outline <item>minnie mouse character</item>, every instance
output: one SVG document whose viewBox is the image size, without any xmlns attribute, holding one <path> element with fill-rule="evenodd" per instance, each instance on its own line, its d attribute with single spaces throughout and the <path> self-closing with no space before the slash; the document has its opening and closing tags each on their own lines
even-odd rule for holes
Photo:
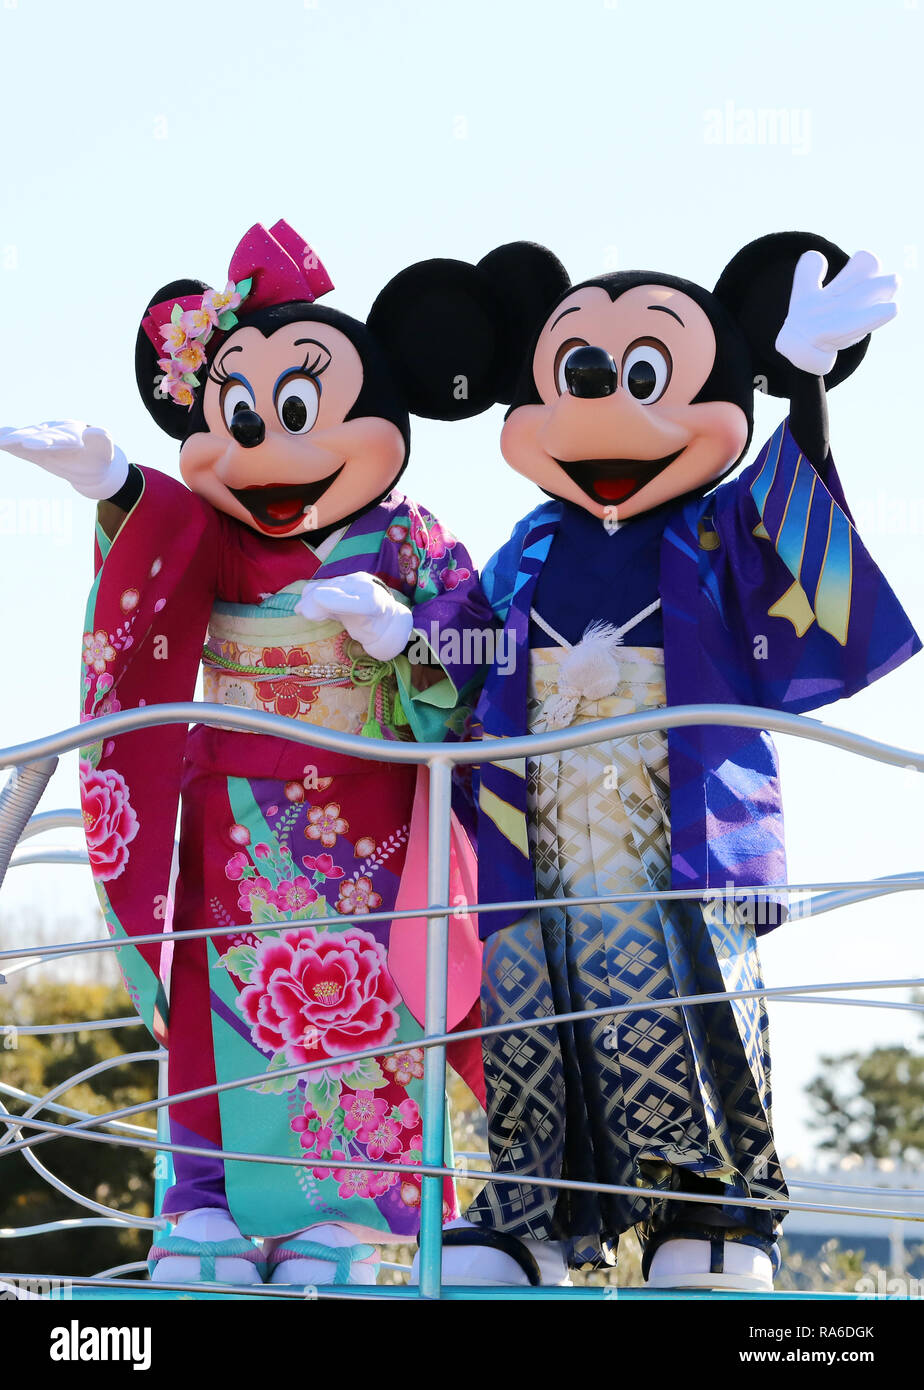
<svg viewBox="0 0 924 1390">
<path fill-rule="evenodd" d="M 177 1228 L 151 1250 L 154 1280 L 288 1283 L 375 1282 L 373 1242 L 408 1239 L 419 1227 L 420 1180 L 351 1166 L 354 1161 L 421 1162 L 423 943 L 419 922 L 362 919 L 425 901 L 426 779 L 412 767 L 328 753 L 276 736 L 173 725 L 120 735 L 82 749 L 81 779 L 88 848 L 102 906 L 133 1001 L 168 1051 L 170 1093 L 190 1095 L 169 1109 L 176 1178 L 163 1206 Z M 365 324 L 316 303 L 333 285 L 309 246 L 284 222 L 251 228 L 234 252 L 225 290 L 177 280 L 154 294 L 137 335 L 136 376 L 142 400 L 159 426 L 180 443 L 181 482 L 129 462 L 103 431 L 65 422 L 1 434 L 0 446 L 70 480 L 84 495 L 98 499 L 97 570 L 84 635 L 83 717 L 192 697 L 201 663 L 206 700 L 385 740 L 453 738 L 463 727 L 466 693 L 479 673 L 459 635 L 493 625 L 466 550 L 432 515 L 394 490 L 409 457 L 409 411 L 446 419 L 467 410 L 464 400 L 436 398 L 426 341 L 403 356 L 406 307 L 379 299 Z M 459 914 L 451 926 L 450 1027 L 477 1008 L 481 949 L 470 920 Z M 209 937 L 172 942 L 168 1025 L 167 949 L 130 941 L 162 929 L 169 914 L 173 932 L 218 927 Z M 454 892 L 472 898 L 472 852 L 456 825 L 453 838 Z M 213 1156 L 221 1149 L 329 1161 L 328 1167 L 259 1164 Z M 479 1090 L 480 1056 L 459 1045 L 453 1063 Z M 179 869 L 171 911 L 168 896 L 176 814 L 182 794 Z M 197 1095 L 198 1090 L 262 1074 L 258 1082 Z M 337 1060 L 381 1045 L 392 1050 L 355 1062 Z M 258 1247 L 240 1234 L 283 1238 Z M 446 1213 L 455 1212 L 454 1186 L 446 1182 Z"/>
<path fill-rule="evenodd" d="M 479 403 L 509 403 L 501 440 L 505 459 L 551 498 L 521 521 L 481 578 L 495 613 L 525 654 L 512 675 L 489 674 L 479 711 L 490 738 L 571 727 L 663 706 L 721 702 L 800 712 L 849 695 L 908 659 L 921 645 L 900 605 L 857 534 L 828 449 L 825 393 L 859 366 L 871 331 L 893 316 L 896 283 L 867 252 L 850 257 L 819 237 L 786 232 L 754 241 L 732 258 L 712 292 L 676 276 L 644 271 L 608 273 L 575 286 L 550 251 L 523 243 L 504 246 L 466 271 L 472 293 L 442 337 L 479 361 Z M 622 1231 L 637 1227 L 650 1286 L 769 1289 L 787 1193 L 772 1134 L 766 1015 L 759 998 L 682 1009 L 662 1004 L 673 997 L 761 989 L 756 936 L 781 920 L 772 887 L 786 881 L 777 761 L 768 733 L 744 728 L 693 726 L 594 744 L 521 763 L 483 766 L 479 805 L 480 901 L 566 898 L 590 903 L 485 914 L 483 1022 L 504 1028 L 483 1043 L 492 1169 L 529 1175 L 529 1185 L 488 1184 L 447 1239 L 446 1282 L 565 1282 L 568 1266 L 606 1262 Z M 754 386 L 791 400 L 789 417 L 738 478 L 714 487 L 743 458 L 751 438 Z M 388 289 L 395 301 L 443 271 L 413 266 Z M 602 1015 L 556 1026 L 516 1029 L 528 1018 L 586 1011 Z M 622 1193 L 544 1188 L 542 1177 L 621 1187 Z M 637 1187 L 694 1195 L 693 1201 L 633 1193 Z M 654 901 L 651 895 L 671 889 L 691 896 Z"/>
</svg>

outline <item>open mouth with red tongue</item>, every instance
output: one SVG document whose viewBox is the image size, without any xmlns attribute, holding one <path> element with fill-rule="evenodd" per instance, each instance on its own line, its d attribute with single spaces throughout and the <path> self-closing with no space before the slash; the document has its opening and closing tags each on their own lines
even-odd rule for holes
<svg viewBox="0 0 924 1390">
<path fill-rule="evenodd" d="M 241 489 L 229 489 L 237 501 L 246 508 L 262 530 L 269 534 L 286 535 L 303 528 L 306 510 L 316 504 L 342 471 L 342 465 L 334 473 L 312 483 L 293 485 L 267 485 Z"/>
<path fill-rule="evenodd" d="M 682 449 L 662 458 L 653 460 L 609 459 L 583 460 L 572 462 L 556 461 L 565 472 L 593 501 L 603 505 L 612 505 L 625 502 L 677 459 L 683 451 Z"/>
</svg>

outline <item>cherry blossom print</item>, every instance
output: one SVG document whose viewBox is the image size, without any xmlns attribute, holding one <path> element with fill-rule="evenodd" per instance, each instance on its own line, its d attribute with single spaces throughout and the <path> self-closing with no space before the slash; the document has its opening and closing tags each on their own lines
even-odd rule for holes
<svg viewBox="0 0 924 1390">
<path fill-rule="evenodd" d="M 318 687 L 307 684 L 303 675 L 293 673 L 292 675 L 280 675 L 254 682 L 256 693 L 266 709 L 287 717 L 298 718 L 317 701 L 319 694 Z M 280 647 L 263 648 L 262 664 L 267 667 L 305 667 L 311 664 L 310 654 L 303 648 L 292 648 L 287 651 Z"/>
<path fill-rule="evenodd" d="M 291 880 L 285 879 L 280 882 L 276 891 L 276 906 L 282 911 L 295 913 L 300 911 L 318 899 L 318 893 L 304 876 L 299 876 Z"/>
<path fill-rule="evenodd" d="M 302 862 L 305 867 L 319 875 L 324 879 L 338 879 L 343 877 L 345 871 L 340 867 L 335 865 L 331 856 L 325 852 L 317 856 L 302 856 Z"/>
<path fill-rule="evenodd" d="M 385 1072 L 390 1073 L 396 1082 L 406 1087 L 414 1080 L 422 1079 L 424 1074 L 424 1054 L 421 1048 L 411 1048 L 406 1051 L 392 1054 L 384 1059 L 382 1064 Z"/>
<path fill-rule="evenodd" d="M 340 804 L 330 801 L 324 807 L 314 806 L 308 811 L 308 823 L 305 829 L 306 838 L 319 841 L 328 849 L 333 848 L 337 841 L 338 836 L 349 830 L 349 822 L 340 815 Z"/>
<path fill-rule="evenodd" d="M 363 914 L 376 910 L 382 903 L 382 896 L 373 890 L 373 885 L 370 877 L 363 875 L 358 878 L 345 880 L 339 887 L 339 895 L 336 907 L 337 911 L 344 915 Z"/>
<path fill-rule="evenodd" d="M 410 582 L 416 582 L 420 561 L 417 552 L 410 543 L 406 542 L 399 547 L 398 554 L 398 566 L 401 577 Z"/>
<path fill-rule="evenodd" d="M 116 651 L 112 644 L 108 634 L 102 630 L 98 630 L 94 633 L 85 633 L 83 639 L 83 658 L 85 663 L 98 673 L 103 673 L 106 669 L 107 664 L 115 659 Z"/>
</svg>

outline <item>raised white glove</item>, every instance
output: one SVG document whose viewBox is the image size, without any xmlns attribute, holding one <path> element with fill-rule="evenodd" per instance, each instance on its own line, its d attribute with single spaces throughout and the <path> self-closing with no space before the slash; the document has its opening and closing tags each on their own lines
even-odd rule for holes
<svg viewBox="0 0 924 1390">
<path fill-rule="evenodd" d="M 390 660 L 402 652 L 408 643 L 413 625 L 412 612 L 397 599 L 386 586 L 367 573 L 357 573 L 328 580 L 308 581 L 294 610 L 302 616 L 315 622 L 338 618 L 350 636 L 360 643 L 368 654 L 378 660 Z"/>
<path fill-rule="evenodd" d="M 774 345 L 781 355 L 801 370 L 821 377 L 833 368 L 838 350 L 851 346 L 896 316 L 898 309 L 893 301 L 899 285 L 898 276 L 882 274 L 879 260 L 867 251 L 856 252 L 827 286 L 821 285 L 828 263 L 821 251 L 808 250 L 800 258 L 795 269 L 788 313 Z"/>
<path fill-rule="evenodd" d="M 0 449 L 26 460 L 67 481 L 84 496 L 97 501 L 110 498 L 118 492 L 128 477 L 129 465 L 125 455 L 104 429 L 87 426 L 80 421 L 66 420 L 49 422 L 20 429 L 0 427 Z"/>
</svg>

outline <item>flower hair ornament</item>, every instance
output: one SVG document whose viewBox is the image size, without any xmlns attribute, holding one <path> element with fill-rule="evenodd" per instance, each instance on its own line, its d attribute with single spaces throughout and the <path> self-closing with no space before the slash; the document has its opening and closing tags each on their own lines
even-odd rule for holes
<svg viewBox="0 0 924 1390">
<path fill-rule="evenodd" d="M 194 404 L 194 390 L 201 384 L 196 373 L 207 361 L 206 347 L 217 334 L 224 335 L 239 323 L 236 311 L 246 299 L 249 311 L 297 301 L 311 303 L 334 287 L 314 250 L 282 219 L 268 229 L 256 223 L 241 240 L 232 256 L 225 290 L 207 288 L 202 294 L 187 295 L 150 306 L 142 322 L 143 330 L 160 355 L 156 361 L 161 371 L 154 379 L 154 395 L 161 399 L 170 399 L 189 410 Z"/>
</svg>

